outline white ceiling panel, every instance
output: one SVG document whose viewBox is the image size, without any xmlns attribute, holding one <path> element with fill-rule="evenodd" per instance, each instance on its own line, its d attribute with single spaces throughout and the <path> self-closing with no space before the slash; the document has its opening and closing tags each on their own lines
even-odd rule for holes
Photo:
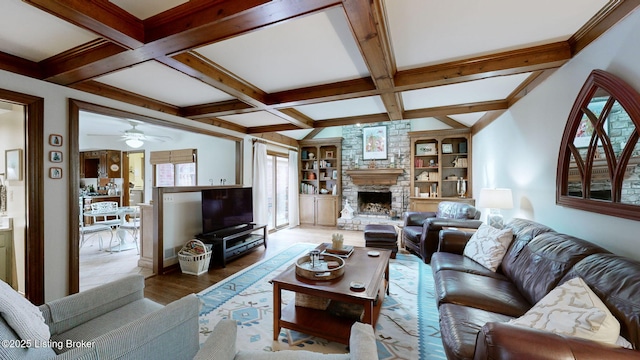
<svg viewBox="0 0 640 360">
<path fill-rule="evenodd" d="M 383 0 L 388 13 L 389 29 L 396 61 L 399 70 L 459 59 L 463 57 L 476 56 L 492 52 L 507 50 L 567 39 L 573 34 L 606 4 L 607 0 L 553 0 L 531 1 L 496 0 L 477 1 L 403 0 Z"/>
<path fill-rule="evenodd" d="M 183 74 L 155 61 L 147 61 L 147 62 L 109 74 L 96 78 L 97 81 L 128 91 L 159 100 L 169 104 L 182 107 L 199 104 L 230 100 L 231 96 L 187 75 Z"/>
<path fill-rule="evenodd" d="M 387 112 L 382 101 L 379 96 L 371 96 L 373 97 L 368 97 L 328 102 L 294 107 L 297 110 L 309 117 L 315 120 L 323 120 L 327 119 L 385 113 Z"/>
<path fill-rule="evenodd" d="M 425 118 L 411 119 L 411 131 L 427 131 L 438 130 L 451 129 L 450 126 L 442 122 L 437 119 L 430 117 Z"/>
<path fill-rule="evenodd" d="M 369 74 L 346 20 L 342 7 L 336 7 L 325 11 L 276 25 L 271 27 L 197 49 L 197 52 L 266 92 L 274 92 L 364 77 Z"/>
<path fill-rule="evenodd" d="M 145 135 L 164 136 L 169 136 L 173 141 L 178 140 L 193 133 L 187 131 L 160 126 L 143 122 L 136 120 L 112 117 L 85 111 L 80 111 L 79 122 L 79 137 L 81 144 L 81 150 L 92 148 L 92 140 L 99 139 L 102 141 L 107 141 L 117 142 L 120 140 L 119 136 L 123 135 L 125 131 L 132 129 L 132 123 L 136 125 L 136 129 L 142 131 Z"/>
<path fill-rule="evenodd" d="M 487 113 L 485 112 L 479 112 L 475 113 L 460 114 L 454 115 L 449 115 L 450 118 L 457 121 L 470 127 L 471 126 L 475 124 L 481 118 Z"/>
<path fill-rule="evenodd" d="M 98 37 L 95 34 L 62 20 L 21 1 L 9 0 L 0 0 L 0 50 L 33 61 L 38 62 L 57 54 L 94 40 Z"/>
<path fill-rule="evenodd" d="M 110 2 L 114 4 L 140 19 L 143 20 L 179 5 L 188 2 L 188 0 L 110 0 Z"/>
<path fill-rule="evenodd" d="M 277 132 L 280 134 L 297 140 L 301 140 L 302 139 L 310 133 L 314 129 L 301 129 L 297 130 L 293 130 Z"/>
<path fill-rule="evenodd" d="M 491 78 L 468 82 L 434 87 L 404 92 L 401 94 L 404 104 L 406 110 L 461 104 L 504 99 L 524 81 L 531 73 L 521 74 Z"/>
<path fill-rule="evenodd" d="M 220 119 L 240 125 L 246 127 L 264 126 L 282 124 L 287 123 L 287 121 L 277 116 L 272 114 L 265 111 L 259 111 L 257 112 L 225 116 L 220 116 L 219 119 Z"/>
</svg>

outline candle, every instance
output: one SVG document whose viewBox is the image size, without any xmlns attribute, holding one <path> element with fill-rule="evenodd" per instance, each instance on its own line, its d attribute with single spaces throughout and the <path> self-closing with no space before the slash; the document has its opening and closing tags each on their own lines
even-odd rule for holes
<svg viewBox="0 0 640 360">
<path fill-rule="evenodd" d="M 390 157 L 390 162 L 393 163 L 394 163 L 394 157 L 392 154 Z"/>
</svg>

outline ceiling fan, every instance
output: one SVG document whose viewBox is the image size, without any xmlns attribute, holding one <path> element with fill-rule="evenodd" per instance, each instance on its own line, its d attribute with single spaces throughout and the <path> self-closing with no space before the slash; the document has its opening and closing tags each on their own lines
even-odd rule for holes
<svg viewBox="0 0 640 360">
<path fill-rule="evenodd" d="M 168 136 L 154 135 L 149 135 L 144 133 L 143 131 L 136 128 L 139 124 L 132 121 L 128 121 L 132 128 L 122 132 L 122 135 L 96 134 L 86 134 L 89 136 L 105 136 L 120 137 L 119 141 L 124 141 L 129 147 L 134 148 L 139 148 L 144 145 L 145 141 L 159 142 L 163 142 L 172 140 L 172 138 Z"/>
</svg>

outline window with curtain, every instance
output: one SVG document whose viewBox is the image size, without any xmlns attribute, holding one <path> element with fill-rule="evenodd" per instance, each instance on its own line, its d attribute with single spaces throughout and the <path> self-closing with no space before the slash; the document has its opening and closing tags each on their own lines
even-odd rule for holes
<svg viewBox="0 0 640 360">
<path fill-rule="evenodd" d="M 267 160 L 267 175 L 268 213 L 269 218 L 268 229 L 277 229 L 288 225 L 289 221 L 288 218 L 289 214 L 288 201 L 288 191 L 289 183 L 288 176 L 289 161 L 287 156 L 283 154 L 268 153 Z"/>
<path fill-rule="evenodd" d="M 153 166 L 154 178 L 154 186 L 161 187 L 186 186 L 197 186 L 197 164 L 196 149 L 181 149 L 183 150 L 160 151 L 150 152 L 150 162 Z"/>
</svg>

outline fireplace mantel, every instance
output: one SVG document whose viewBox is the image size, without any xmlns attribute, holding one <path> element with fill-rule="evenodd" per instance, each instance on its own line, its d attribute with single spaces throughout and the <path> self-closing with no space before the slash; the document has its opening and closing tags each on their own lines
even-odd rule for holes
<svg viewBox="0 0 640 360">
<path fill-rule="evenodd" d="M 394 185 L 397 183 L 397 179 L 399 175 L 403 174 L 404 169 L 388 168 L 386 169 L 359 169 L 347 170 L 344 172 L 352 178 L 352 182 L 356 185 Z"/>
</svg>

